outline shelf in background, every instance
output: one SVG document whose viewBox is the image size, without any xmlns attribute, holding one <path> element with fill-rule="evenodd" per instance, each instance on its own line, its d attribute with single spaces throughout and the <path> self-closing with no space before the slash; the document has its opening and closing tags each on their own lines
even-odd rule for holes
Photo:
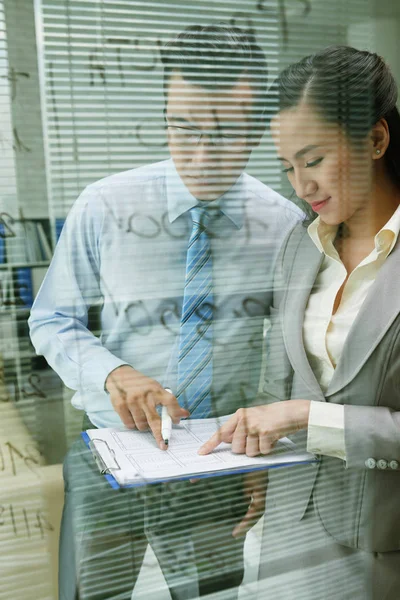
<svg viewBox="0 0 400 600">
<path fill-rule="evenodd" d="M 10 306 L 9 305 L 5 306 L 4 305 L 0 307 L 0 318 L 3 316 L 7 316 L 12 317 L 16 316 L 17 317 L 29 316 L 31 309 L 32 308 L 20 305 Z"/>
<path fill-rule="evenodd" d="M 34 262 L 30 263 L 26 262 L 14 263 L 1 263 L 0 265 L 0 269 L 5 270 L 3 269 L 25 268 L 45 267 L 49 266 L 50 262 L 51 261 L 37 261 L 39 262 Z"/>
</svg>

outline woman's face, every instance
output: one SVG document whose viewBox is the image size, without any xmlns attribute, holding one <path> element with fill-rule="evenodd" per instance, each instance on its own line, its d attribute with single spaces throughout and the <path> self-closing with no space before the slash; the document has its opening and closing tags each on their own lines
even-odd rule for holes
<svg viewBox="0 0 400 600">
<path fill-rule="evenodd" d="M 371 192 L 373 160 L 370 141 L 366 139 L 364 144 L 356 146 L 350 140 L 339 125 L 328 122 L 319 116 L 318 112 L 310 105 L 304 103 L 294 108 L 282 111 L 271 121 L 271 133 L 283 168 L 298 197 L 306 201 L 326 224 L 335 225 L 349 220 L 357 213 L 363 213 L 368 207 Z"/>
</svg>

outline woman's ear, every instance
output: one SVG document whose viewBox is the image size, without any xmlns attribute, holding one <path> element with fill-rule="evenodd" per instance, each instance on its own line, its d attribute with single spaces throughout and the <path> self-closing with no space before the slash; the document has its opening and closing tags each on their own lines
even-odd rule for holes
<svg viewBox="0 0 400 600">
<path fill-rule="evenodd" d="M 371 131 L 371 138 L 372 157 L 374 160 L 378 160 L 383 157 L 388 147 L 390 140 L 390 134 L 388 125 L 386 119 L 382 118 L 374 126 Z"/>
</svg>

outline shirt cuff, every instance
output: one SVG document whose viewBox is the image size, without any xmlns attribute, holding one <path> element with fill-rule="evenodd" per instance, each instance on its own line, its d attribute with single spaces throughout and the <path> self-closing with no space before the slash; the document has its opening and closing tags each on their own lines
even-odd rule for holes
<svg viewBox="0 0 400 600">
<path fill-rule="evenodd" d="M 311 401 L 308 426 L 307 451 L 316 454 L 326 455 L 346 460 L 346 455 L 344 429 L 344 405 L 326 403 L 317 401 Z"/>
<path fill-rule="evenodd" d="M 126 361 L 120 359 L 104 348 L 100 348 L 96 353 L 91 353 L 90 359 L 82 364 L 80 370 L 80 389 L 91 392 L 96 391 L 104 392 L 106 380 L 108 376 L 111 372 L 119 367 L 127 364 Z"/>
<path fill-rule="evenodd" d="M 127 363 L 124 363 L 120 364 L 111 371 L 110 371 L 106 377 L 105 381 L 104 382 L 104 389 L 105 393 L 109 394 L 109 393 L 106 387 L 107 380 L 110 375 L 116 370 L 122 366 L 132 366 Z"/>
</svg>

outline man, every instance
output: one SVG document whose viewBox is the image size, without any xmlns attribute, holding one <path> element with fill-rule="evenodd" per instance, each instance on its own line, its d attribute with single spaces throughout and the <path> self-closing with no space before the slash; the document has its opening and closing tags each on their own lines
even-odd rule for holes
<svg viewBox="0 0 400 600">
<path fill-rule="evenodd" d="M 220 25 L 188 28 L 165 47 L 161 55 L 164 67 L 165 122 L 172 159 L 105 178 L 85 189 L 69 215 L 47 275 L 33 308 L 30 322 L 32 341 L 38 353 L 43 354 L 69 387 L 77 391 L 72 403 L 87 413 L 83 428 L 125 426 L 143 431 L 150 428 L 161 450 L 165 450 L 157 406 L 166 405 L 175 422 L 188 415 L 198 418 L 230 414 L 256 395 L 260 371 L 263 319 L 268 312 L 273 265 L 279 245 L 290 228 L 303 216 L 298 208 L 243 171 L 263 133 L 267 75 L 264 54 L 241 30 Z M 115 492 L 99 474 L 83 441 L 76 441 L 65 461 L 66 493 L 61 540 L 60 593 L 61 600 L 130 598 L 148 540 L 154 549 L 174 599 L 183 600 L 230 587 L 234 599 L 243 576 L 243 535 L 263 510 L 265 476 L 230 476 L 201 481 L 148 486 L 146 490 L 125 489 Z M 101 304 L 101 339 L 96 338 L 87 328 L 89 308 Z"/>
</svg>

